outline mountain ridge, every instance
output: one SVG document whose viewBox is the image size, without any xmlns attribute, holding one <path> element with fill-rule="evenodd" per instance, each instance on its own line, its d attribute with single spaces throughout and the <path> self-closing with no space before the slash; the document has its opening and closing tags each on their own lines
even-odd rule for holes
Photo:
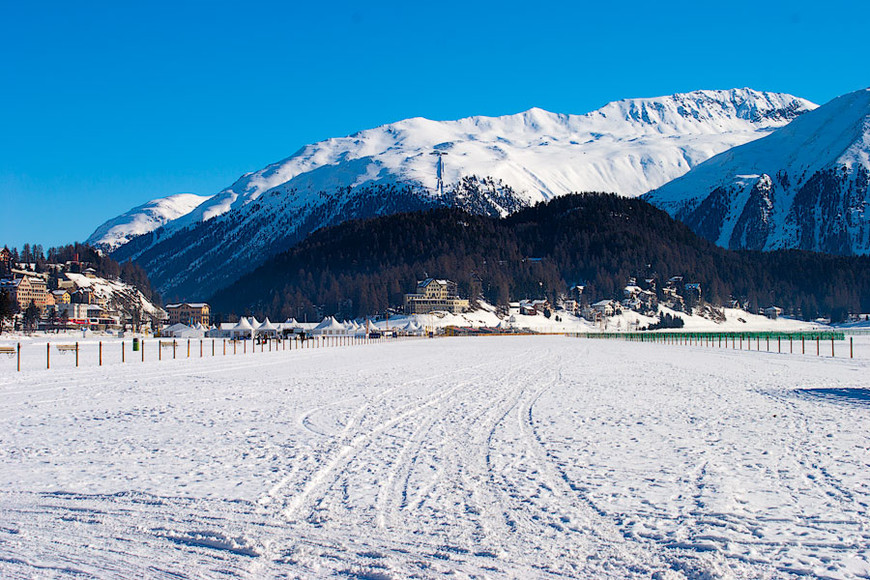
<svg viewBox="0 0 870 580">
<path fill-rule="evenodd" d="M 292 156 L 246 175 L 190 212 L 116 249 L 113 254 L 119 260 L 136 259 L 144 266 L 155 283 L 167 296 L 194 297 L 217 284 L 226 284 L 267 257 L 298 242 L 315 229 L 356 218 L 442 206 L 460 207 L 502 216 L 533 203 L 577 191 L 615 191 L 632 197 L 666 182 L 720 151 L 763 136 L 816 106 L 794 96 L 743 89 L 699 91 L 665 97 L 617 101 L 585 115 L 556 114 L 537 109 L 500 117 L 470 117 L 454 121 L 433 121 L 417 117 L 304 146 Z M 431 152 L 446 152 L 443 189 L 436 188 L 435 159 Z"/>
<path fill-rule="evenodd" d="M 645 199 L 686 223 L 701 235 L 723 247 L 764 250 L 793 248 L 846 255 L 870 253 L 870 191 L 870 89 L 862 89 L 837 98 L 763 138 L 731 149 L 704 162 L 686 174 L 645 195 Z"/>
</svg>

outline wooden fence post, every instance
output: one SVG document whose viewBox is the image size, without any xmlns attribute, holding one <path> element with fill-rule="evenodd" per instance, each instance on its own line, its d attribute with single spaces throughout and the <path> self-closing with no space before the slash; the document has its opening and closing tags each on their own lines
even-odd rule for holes
<svg viewBox="0 0 870 580">
<path fill-rule="evenodd" d="M 46 353 L 47 369 L 50 369 L 50 343 L 47 342 L 46 346 L 47 348 Z"/>
<path fill-rule="evenodd" d="M 21 346 L 20 342 L 18 343 L 17 344 L 17 372 L 20 372 L 21 368 Z"/>
<path fill-rule="evenodd" d="M 75 365 L 77 369 L 79 365 L 79 344 L 77 341 L 75 344 Z"/>
<path fill-rule="evenodd" d="M 140 342 L 141 357 L 141 361 L 144 362 L 145 360 L 144 346 L 145 342 L 143 337 Z"/>
<path fill-rule="evenodd" d="M 102 366 L 102 341 L 99 341 L 99 366 Z"/>
<path fill-rule="evenodd" d="M 122 357 L 122 363 L 126 362 L 125 361 L 125 343 L 122 339 L 122 347 L 121 351 Z"/>
</svg>

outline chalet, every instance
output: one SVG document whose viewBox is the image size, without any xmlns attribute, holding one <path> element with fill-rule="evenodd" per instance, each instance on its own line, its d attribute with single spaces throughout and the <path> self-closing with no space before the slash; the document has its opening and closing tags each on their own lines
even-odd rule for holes
<svg viewBox="0 0 870 580">
<path fill-rule="evenodd" d="M 208 328 L 210 317 L 210 306 L 206 303 L 185 303 L 168 304 L 164 307 L 168 314 L 170 325 L 182 323 L 191 326 L 199 324 Z"/>
<path fill-rule="evenodd" d="M 519 302 L 519 313 L 525 315 L 532 316 L 541 314 L 542 316 L 546 311 L 551 310 L 549 302 L 543 299 L 536 300 L 523 300 Z"/>
<path fill-rule="evenodd" d="M 629 299 L 636 297 L 642 290 L 638 285 L 628 284 L 623 290 L 624 298 Z"/>
<path fill-rule="evenodd" d="M 764 316 L 770 319 L 775 320 L 782 314 L 783 310 L 776 306 L 771 306 L 763 309 Z"/>
<path fill-rule="evenodd" d="M 59 289 L 51 292 L 52 295 L 56 304 L 67 304 L 71 303 L 72 297 L 68 289 Z"/>
<path fill-rule="evenodd" d="M 417 283 L 416 293 L 405 295 L 405 314 L 424 314 L 435 311 L 444 311 L 452 313 L 460 313 L 469 309 L 469 301 L 458 296 L 456 283 L 448 280 L 428 278 Z"/>
<path fill-rule="evenodd" d="M 607 317 L 613 316 L 616 312 L 613 301 L 611 300 L 603 300 L 590 305 L 593 312 L 602 316 Z"/>
</svg>

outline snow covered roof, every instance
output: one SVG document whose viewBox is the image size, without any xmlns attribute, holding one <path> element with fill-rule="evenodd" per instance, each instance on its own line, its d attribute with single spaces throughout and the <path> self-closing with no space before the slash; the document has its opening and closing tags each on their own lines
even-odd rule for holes
<svg viewBox="0 0 870 580">
<path fill-rule="evenodd" d="M 238 323 L 233 327 L 233 330 L 253 330 L 253 326 L 251 324 L 246 318 L 242 317 Z"/>
<path fill-rule="evenodd" d="M 267 317 L 257 328 L 258 331 L 262 331 L 271 330 L 277 331 L 278 330 L 276 326 L 271 323 Z"/>
</svg>

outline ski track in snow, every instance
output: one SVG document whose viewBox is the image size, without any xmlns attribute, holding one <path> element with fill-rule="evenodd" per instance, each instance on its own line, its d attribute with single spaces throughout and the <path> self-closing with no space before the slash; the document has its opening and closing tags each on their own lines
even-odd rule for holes
<svg viewBox="0 0 870 580">
<path fill-rule="evenodd" d="M 0 462 L 0 575 L 4 578 L 260 578 L 265 577 L 456 578 L 776 578 L 801 577 L 858 578 L 870 576 L 870 438 L 866 430 L 870 413 L 866 380 L 870 357 L 849 359 L 557 337 L 449 338 L 445 339 L 108 366 L 38 370 L 38 348 L 21 374 L 0 360 Z M 870 351 L 868 340 L 857 344 L 859 352 Z"/>
</svg>

